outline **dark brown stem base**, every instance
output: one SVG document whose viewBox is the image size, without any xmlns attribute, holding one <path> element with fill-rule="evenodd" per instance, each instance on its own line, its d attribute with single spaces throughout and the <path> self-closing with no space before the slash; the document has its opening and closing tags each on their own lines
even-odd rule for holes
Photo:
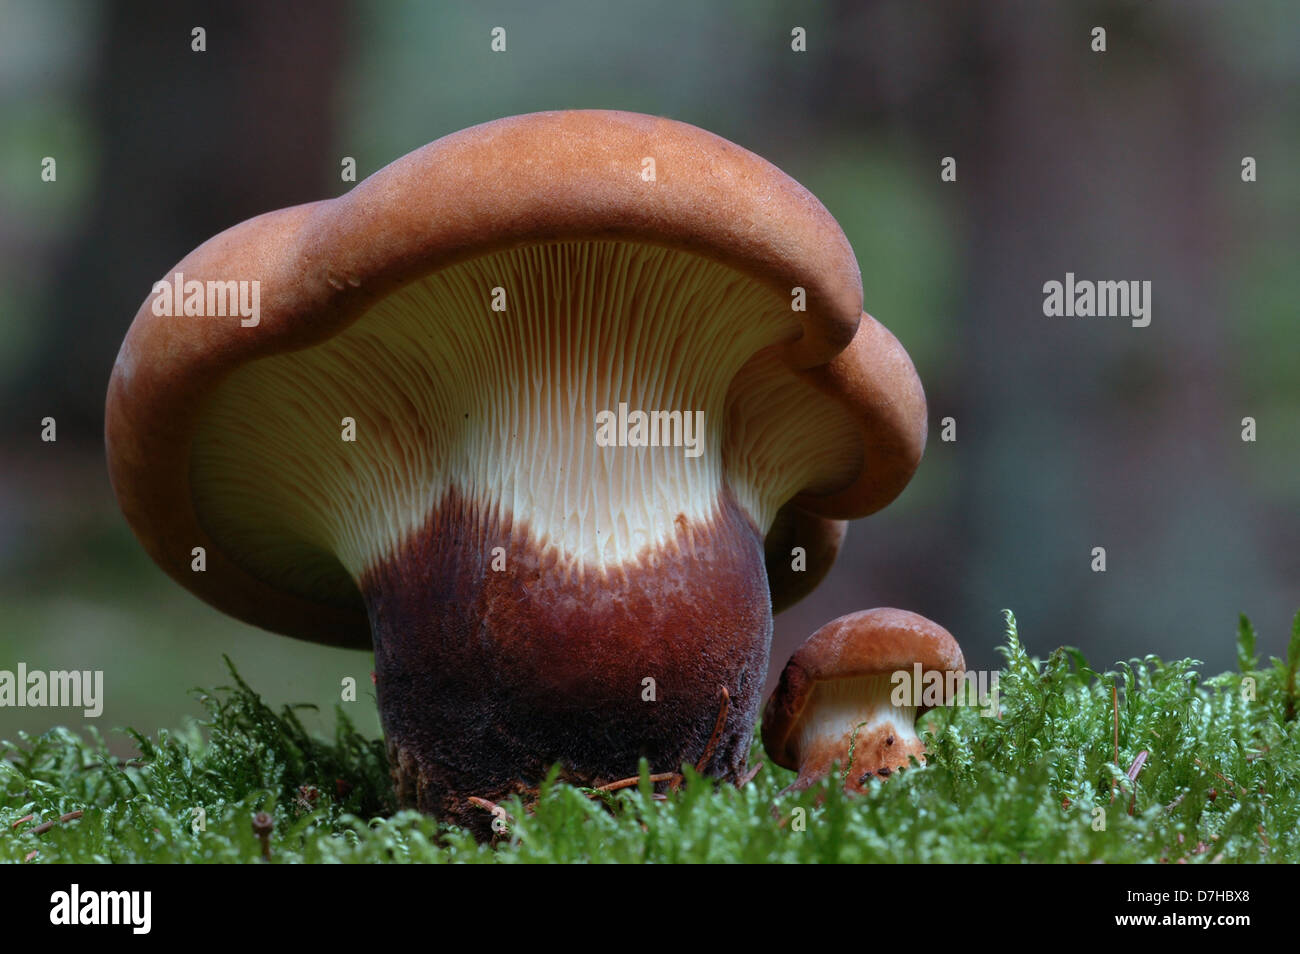
<svg viewBox="0 0 1300 954">
<path fill-rule="evenodd" d="M 528 528 L 490 521 L 454 497 L 447 498 L 421 533 L 363 580 L 374 635 L 378 696 L 399 803 L 490 835 L 488 814 L 468 801 L 471 796 L 493 802 L 532 792 L 557 763 L 564 781 L 593 788 L 637 774 L 641 757 L 654 773 L 677 772 L 683 764 L 700 765 L 706 774 L 736 782 L 744 773 L 770 649 L 771 617 L 760 535 L 742 511 L 727 499 L 710 525 L 694 528 L 682 517 L 671 544 L 613 572 L 576 571 L 530 545 Z"/>
</svg>

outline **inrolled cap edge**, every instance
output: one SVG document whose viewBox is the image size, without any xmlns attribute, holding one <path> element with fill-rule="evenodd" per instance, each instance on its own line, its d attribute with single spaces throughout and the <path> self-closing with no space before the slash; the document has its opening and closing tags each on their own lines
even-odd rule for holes
<svg viewBox="0 0 1300 954">
<path fill-rule="evenodd" d="M 787 502 L 779 511 L 764 541 L 766 566 L 773 613 L 779 613 L 799 602 L 816 588 L 831 569 L 847 533 L 847 522 L 808 513 L 793 502 Z M 806 567 L 801 572 L 792 568 L 792 549 L 799 546 L 805 551 Z"/>
<path fill-rule="evenodd" d="M 839 401 L 856 420 L 863 442 L 864 456 L 858 477 L 850 485 L 830 494 L 798 494 L 793 500 L 807 512 L 834 519 L 857 519 L 882 509 L 901 493 L 917 469 L 925 449 L 928 430 L 926 397 L 913 363 L 898 339 L 882 324 L 864 312 L 852 342 L 826 364 L 803 372 L 805 379 Z"/>
</svg>

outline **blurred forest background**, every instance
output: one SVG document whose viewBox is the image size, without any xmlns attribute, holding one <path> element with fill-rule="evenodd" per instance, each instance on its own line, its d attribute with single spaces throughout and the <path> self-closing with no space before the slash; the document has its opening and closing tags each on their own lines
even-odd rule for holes
<svg viewBox="0 0 1300 954">
<path fill-rule="evenodd" d="M 1300 590 L 1300 12 L 1292 0 L 1101 2 L 671 0 L 649 4 L 569 0 L 463 3 L 226 0 L 208 4 L 136 0 L 0 0 L 0 668 L 104 669 L 108 698 L 100 726 L 170 727 L 197 709 L 186 690 L 225 682 L 223 652 L 269 700 L 318 702 L 327 724 L 344 675 L 366 690 L 349 712 L 376 732 L 367 654 L 322 648 L 249 629 L 192 598 L 151 563 L 116 509 L 101 446 L 105 388 L 121 338 L 154 280 L 202 240 L 250 215 L 343 192 L 341 157 L 356 157 L 359 179 L 436 137 L 497 117 L 551 108 L 613 107 L 669 116 L 716 132 L 769 159 L 817 194 L 844 228 L 861 262 L 866 308 L 893 330 L 912 354 L 930 399 L 930 442 L 917 477 L 894 506 L 852 526 L 845 551 L 817 593 L 777 619 L 771 679 L 805 636 L 836 615 L 881 604 L 912 608 L 949 626 L 975 668 L 997 667 L 1003 607 L 1013 608 L 1032 653 L 1076 644 L 1098 669 L 1134 655 L 1197 656 L 1214 672 L 1233 666 L 1232 634 L 1241 611 L 1257 623 L 1262 653 L 1281 654 Z M 1153 281 L 1152 324 L 1139 330 L 1123 320 L 1044 318 L 1042 285 L 1070 271 L 1080 278 Z M 3 709 L 0 735 L 85 720 L 70 710 Z M 942 157 L 957 158 L 957 182 L 940 181 Z M 489 51 L 494 26 L 507 28 L 507 52 Z M 57 418 L 58 442 L 40 441 L 44 416 Z M 807 53 L 790 50 L 792 27 L 807 29 Z M 939 441 L 940 420 L 956 418 L 957 441 Z M 1258 182 L 1242 182 L 1242 157 L 1257 159 Z M 1092 27 L 1106 27 L 1107 52 L 1091 51 Z M 1091 571 L 1094 546 L 1107 548 L 1107 573 Z M 41 181 L 43 157 L 57 158 L 57 182 Z M 205 27 L 207 52 L 191 51 L 192 27 Z M 1257 419 L 1258 441 L 1240 439 L 1245 416 Z"/>
</svg>

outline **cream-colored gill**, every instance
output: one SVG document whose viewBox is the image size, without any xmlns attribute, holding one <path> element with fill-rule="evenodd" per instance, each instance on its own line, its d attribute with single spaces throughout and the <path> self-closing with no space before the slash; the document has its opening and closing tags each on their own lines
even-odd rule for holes
<svg viewBox="0 0 1300 954">
<path fill-rule="evenodd" d="M 843 409 L 784 369 L 773 346 L 798 338 L 800 315 L 791 311 L 789 298 L 720 263 L 692 253 L 620 241 L 539 244 L 495 253 L 440 270 L 385 297 L 335 338 L 307 350 L 264 358 L 238 369 L 217 389 L 204 410 L 193 445 L 191 475 L 196 512 L 206 531 L 252 573 L 323 601 L 355 597 L 355 580 L 422 526 L 450 488 L 486 519 L 530 530 L 530 545 L 557 550 L 564 565 L 598 571 L 639 558 L 673 538 L 680 515 L 693 526 L 708 526 L 725 483 L 762 533 L 786 498 L 811 485 L 833 486 L 852 478 L 863 451 Z M 629 415 L 680 412 L 681 427 L 663 427 L 680 446 L 626 446 L 638 438 L 632 427 L 614 427 L 615 447 L 598 444 L 598 415 L 608 411 L 618 423 L 621 404 Z M 344 418 L 355 420 L 355 441 L 344 441 Z"/>
</svg>

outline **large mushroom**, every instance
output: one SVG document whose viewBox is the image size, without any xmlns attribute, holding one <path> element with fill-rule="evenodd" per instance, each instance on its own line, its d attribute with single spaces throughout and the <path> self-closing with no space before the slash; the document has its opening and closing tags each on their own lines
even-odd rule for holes
<svg viewBox="0 0 1300 954">
<path fill-rule="evenodd" d="M 764 711 L 762 733 L 765 750 L 776 764 L 799 772 L 790 789 L 801 790 L 826 777 L 837 763 L 844 774 L 844 788 L 851 793 L 860 792 L 872 782 L 909 766 L 912 756 L 924 763 L 925 747 L 915 728 L 916 717 L 936 704 L 952 703 L 958 677 L 965 673 L 964 657 L 957 642 L 944 627 L 918 614 L 899 609 L 879 608 L 848 614 L 825 624 L 804 642 L 788 662 Z"/>
<path fill-rule="evenodd" d="M 767 162 L 727 141 L 680 122 L 618 111 L 567 111 L 507 118 L 456 133 L 406 155 L 338 198 L 261 215 L 208 240 L 167 273 L 188 291 L 256 281 L 259 315 L 166 314 L 182 298 L 164 280 L 140 308 L 119 353 L 107 396 L 106 435 L 112 481 L 123 511 L 149 553 L 172 577 L 224 612 L 265 629 L 327 644 L 374 648 L 380 712 L 401 801 L 455 821 L 470 818 L 469 795 L 494 799 L 535 784 L 556 761 L 570 780 L 594 784 L 633 774 L 642 755 L 656 771 L 671 771 L 705 753 L 726 688 L 731 710 L 706 771 L 733 780 L 743 769 L 767 667 L 771 629 L 768 566 L 785 604 L 809 589 L 789 553 L 765 551 L 763 538 L 781 513 L 781 549 L 806 545 L 808 574 L 824 573 L 838 543 L 837 521 L 873 513 L 898 495 L 918 464 L 926 434 L 924 393 L 903 347 L 862 309 L 859 270 L 841 229 L 814 196 Z"/>
</svg>

